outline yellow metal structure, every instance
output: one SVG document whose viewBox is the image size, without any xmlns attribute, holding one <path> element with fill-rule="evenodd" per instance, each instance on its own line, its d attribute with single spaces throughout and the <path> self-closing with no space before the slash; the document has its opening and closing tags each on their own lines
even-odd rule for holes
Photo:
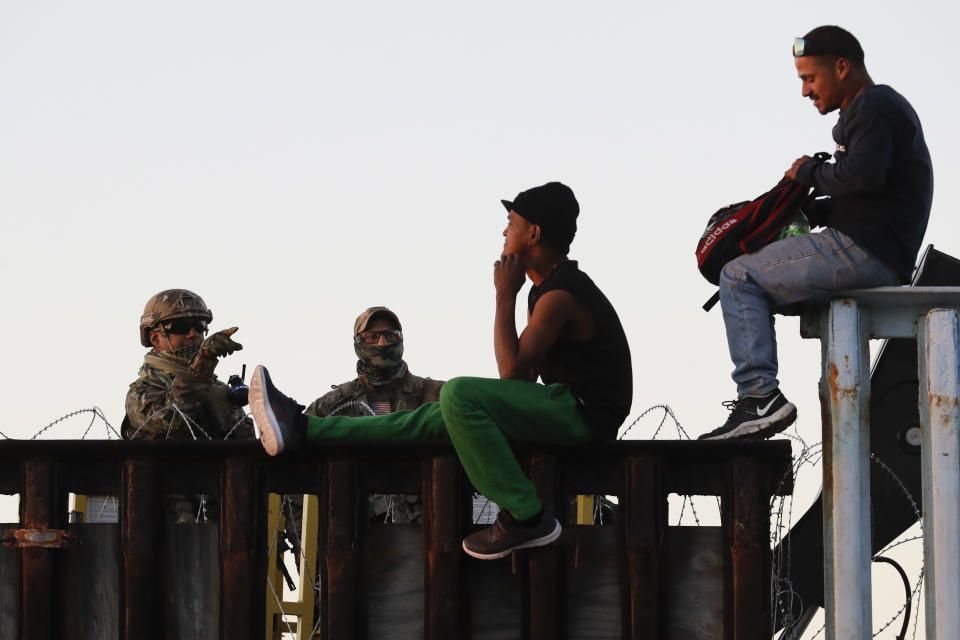
<svg viewBox="0 0 960 640">
<path fill-rule="evenodd" d="M 73 498 L 73 506 L 70 510 L 70 512 L 79 514 L 79 522 L 86 522 L 87 499 L 86 495 L 76 494 L 71 494 Z"/>
<path fill-rule="evenodd" d="M 592 525 L 594 522 L 595 496 L 591 495 L 578 495 L 576 502 L 576 523 L 579 525 Z"/>
<path fill-rule="evenodd" d="M 301 553 L 298 582 L 294 593 L 296 600 L 284 600 L 284 580 L 277 557 L 278 551 L 277 539 L 280 532 L 285 531 L 288 524 L 282 510 L 282 496 L 270 493 L 268 507 L 268 538 L 271 542 L 268 563 L 268 582 L 266 590 L 266 640 L 280 640 L 285 633 L 289 639 L 290 630 L 294 632 L 296 640 L 311 640 L 321 636 L 312 634 L 315 623 L 314 612 L 315 590 L 318 579 L 317 551 L 318 527 L 318 498 L 312 495 L 303 495 L 302 529 L 300 533 Z M 296 616 L 296 621 L 285 619 Z"/>
</svg>

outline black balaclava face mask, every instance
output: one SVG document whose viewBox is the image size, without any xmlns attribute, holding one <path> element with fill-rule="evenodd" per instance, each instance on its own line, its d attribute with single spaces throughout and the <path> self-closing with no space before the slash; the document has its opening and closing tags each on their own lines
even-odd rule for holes
<svg viewBox="0 0 960 640">
<path fill-rule="evenodd" d="M 194 358 L 201 348 L 201 344 L 196 344 L 180 347 L 179 349 L 173 350 L 160 351 L 154 348 L 152 352 L 169 356 L 189 362 Z"/>
<path fill-rule="evenodd" d="M 357 372 L 368 379 L 373 384 L 383 384 L 404 373 L 406 369 L 406 363 L 402 360 L 403 350 L 403 342 L 401 338 L 397 343 L 381 346 L 367 344 L 355 341 L 355 352 L 359 359 L 357 365 Z"/>
</svg>

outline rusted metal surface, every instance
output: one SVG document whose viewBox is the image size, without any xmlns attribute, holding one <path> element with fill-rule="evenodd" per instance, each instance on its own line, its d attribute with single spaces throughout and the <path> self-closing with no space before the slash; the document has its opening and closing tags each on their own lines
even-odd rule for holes
<svg viewBox="0 0 960 640">
<path fill-rule="evenodd" d="M 356 463 L 350 460 L 333 459 L 328 464 L 327 521 L 324 555 L 325 573 L 326 610 L 322 614 L 328 640 L 353 640 L 362 637 L 361 604 L 358 592 L 359 584 L 359 551 L 357 547 L 359 500 Z"/>
<path fill-rule="evenodd" d="M 0 546 L 0 629 L 11 629 L 14 633 L 20 628 L 21 610 L 20 602 L 21 596 L 21 570 L 20 556 L 22 552 L 16 549 Z M 7 526 L 13 526 L 14 523 L 7 523 Z"/>
<path fill-rule="evenodd" d="M 867 340 L 871 338 L 918 338 L 918 365 L 920 421 L 923 434 L 924 519 L 937 511 L 927 491 L 933 472 L 928 462 L 938 456 L 928 435 L 944 425 L 944 452 L 960 452 L 960 413 L 948 406 L 941 426 L 934 418 L 943 407 L 934 401 L 939 392 L 927 388 L 927 374 L 946 373 L 942 380 L 947 383 L 946 396 L 960 396 L 957 378 L 960 356 L 957 335 L 957 310 L 960 306 L 960 287 L 925 287 L 911 286 L 840 292 L 833 301 L 805 310 L 800 329 L 803 336 L 820 338 L 823 349 L 823 366 L 820 392 L 823 409 L 824 440 L 823 536 L 824 548 L 824 594 L 826 639 L 869 640 L 871 632 L 871 606 L 870 561 L 871 547 L 869 437 L 870 376 Z M 949 596 L 942 601 L 936 591 L 937 568 L 954 562 L 960 550 L 956 504 L 960 491 L 960 474 L 955 458 L 946 466 L 949 487 L 943 530 L 949 550 L 942 560 L 933 557 L 937 536 L 930 522 L 926 523 L 924 545 L 927 570 L 927 638 L 960 637 L 960 578 L 955 571 L 949 572 Z M 928 343 L 931 316 L 941 314 L 951 327 Z M 941 611 L 949 621 L 947 630 L 937 630 L 935 620 Z M 945 366 L 940 372 L 928 370 L 925 355 Z M 954 458 L 960 454 L 947 453 L 946 458 Z M 922 263 L 917 280 L 924 271 Z"/>
<path fill-rule="evenodd" d="M 933 309 L 926 315 L 918 341 L 922 436 L 921 455 L 923 471 L 923 522 L 925 535 L 924 558 L 928 573 L 926 587 L 926 637 L 935 640 L 960 637 L 960 576 L 954 567 L 960 554 L 960 512 L 957 507 L 960 497 L 960 370 L 960 320 L 956 310 Z"/>
<path fill-rule="evenodd" d="M 459 464 L 455 456 L 449 455 L 430 459 L 423 464 L 422 509 L 423 516 L 422 531 L 426 570 L 425 581 L 425 639 L 430 640 L 442 640 L 464 636 L 464 625 L 462 617 L 460 582 L 462 557 L 461 544 L 462 537 L 459 518 Z"/>
<path fill-rule="evenodd" d="M 172 632 L 164 612 L 172 584 L 163 560 L 170 544 L 164 523 L 164 492 L 220 494 L 220 535 L 217 553 L 222 578 L 211 589 L 220 591 L 220 638 L 254 638 L 265 625 L 263 596 L 266 568 L 266 493 L 271 490 L 319 493 L 325 520 L 320 530 L 324 557 L 320 588 L 324 638 L 369 638 L 369 591 L 364 575 L 386 575 L 386 568 L 365 565 L 385 554 L 366 554 L 362 546 L 368 538 L 364 494 L 372 488 L 410 487 L 410 469 L 419 469 L 424 508 L 422 578 L 425 596 L 408 599 L 423 610 L 423 636 L 432 639 L 465 637 L 477 626 L 470 577 L 487 568 L 502 605 L 515 607 L 516 617 L 500 617 L 497 629 L 508 637 L 594 639 L 596 630 L 585 624 L 595 613 L 570 609 L 585 606 L 583 584 L 601 585 L 613 609 L 604 611 L 604 637 L 657 638 L 667 634 L 668 611 L 679 605 L 665 594 L 664 548 L 667 493 L 722 495 L 733 506 L 734 484 L 755 497 L 756 508 L 764 511 L 769 497 L 765 478 L 782 478 L 791 468 L 789 443 L 621 442 L 576 448 L 516 446 L 544 503 L 563 521 L 570 495 L 602 493 L 620 496 L 619 524 L 579 532 L 571 524 L 556 546 L 516 553 L 512 574 L 510 561 L 483 563 L 466 559 L 459 546 L 471 510 L 460 467 L 450 444 L 337 443 L 337 447 L 311 446 L 301 454 L 281 459 L 267 458 L 257 444 L 222 443 L 193 447 L 191 443 L 163 443 L 155 448 L 134 442 L 5 442 L 0 442 L 0 467 L 27 460 L 23 474 L 0 473 L 0 489 L 22 494 L 21 503 L 32 521 L 21 522 L 21 529 L 57 529 L 66 491 L 85 492 L 91 487 L 121 496 L 121 595 L 115 617 L 123 638 L 165 638 Z M 724 527 L 747 527 L 739 539 L 732 529 L 725 542 L 730 555 L 766 552 L 745 545 L 749 539 L 765 543 L 765 513 L 756 514 L 746 498 L 724 516 Z M 49 624 L 32 626 L 33 637 L 57 637 L 57 597 L 69 597 L 65 592 L 21 609 L 26 619 L 42 609 Z M 731 601 L 750 602 L 765 566 L 755 575 L 743 564 L 735 581 L 741 596 L 731 595 Z M 56 559 L 71 551 L 37 548 L 16 551 L 41 553 L 47 559 L 24 567 L 56 576 Z M 748 476 L 734 477 L 729 470 L 734 459 L 754 461 L 759 487 Z M 767 611 L 755 609 L 757 629 L 769 626 Z M 493 617 L 498 609 L 476 609 L 476 615 Z M 772 487 L 780 494 L 790 491 L 790 482 Z M 723 563 L 730 575 L 734 564 L 728 556 Z M 390 536 L 388 526 L 379 535 L 380 544 Z"/>
<path fill-rule="evenodd" d="M 870 393 L 869 362 L 865 313 L 854 300 L 844 299 L 831 301 L 824 346 L 821 396 L 829 402 L 824 427 L 824 527 L 826 627 L 828 639 L 869 640 L 871 633 L 870 527 L 868 402 Z"/>
<path fill-rule="evenodd" d="M 662 553 L 664 518 L 666 511 L 666 496 L 660 484 L 660 461 L 651 457 L 631 457 L 627 459 L 625 467 L 625 496 L 626 512 L 622 514 L 624 521 L 624 546 L 626 551 L 628 570 L 627 607 L 628 611 L 626 637 L 635 640 L 660 637 L 661 590 L 660 585 L 661 579 L 660 560 Z"/>
<path fill-rule="evenodd" d="M 56 550 L 41 548 L 23 548 L 22 553 L 22 616 L 21 639 L 26 640 L 48 640 L 55 637 L 54 633 L 56 621 L 54 604 L 54 563 Z M 58 504 L 54 462 L 48 458 L 36 458 L 24 462 L 23 467 L 25 490 L 22 497 L 22 519 L 24 528 L 37 530 L 58 527 L 60 519 L 56 516 Z"/>
<path fill-rule="evenodd" d="M 765 479 L 755 461 L 747 458 L 740 458 L 731 462 L 732 505 L 729 537 L 732 580 L 732 616 L 733 640 L 758 640 L 769 636 L 769 573 L 770 567 L 768 494 Z"/>
<path fill-rule="evenodd" d="M 266 488 L 277 493 L 291 493 L 308 488 L 314 492 L 327 460 L 335 458 L 351 459 L 363 464 L 379 460 L 414 461 L 455 454 L 449 442 L 385 441 L 373 443 L 369 440 L 311 443 L 300 452 L 274 459 L 267 458 L 258 442 L 246 441 L 57 441 L 0 440 L 0 493 L 15 494 L 23 490 L 22 461 L 43 456 L 57 461 L 60 478 L 71 481 L 69 490 L 84 493 L 121 494 L 122 483 L 121 466 L 129 459 L 155 460 L 164 470 L 161 479 L 170 485 L 163 489 L 216 493 L 219 487 L 219 465 L 225 459 L 246 458 L 267 471 Z M 665 462 L 661 471 L 667 491 L 719 495 L 724 482 L 722 468 L 731 457 L 752 456 L 784 475 L 790 468 L 790 443 L 786 440 L 764 441 L 723 441 L 637 440 L 598 443 L 574 448 L 552 445 L 516 444 L 513 451 L 521 458 L 531 453 L 552 453 L 563 464 L 566 480 L 572 489 L 620 494 L 623 486 L 622 463 L 627 456 L 636 455 L 655 457 Z M 779 490 L 788 495 L 792 489 L 792 484 L 788 483 Z M 170 474 L 183 475 L 186 479 L 168 478 Z"/>
<path fill-rule="evenodd" d="M 262 597 L 262 587 L 266 581 L 266 551 L 262 497 L 256 478 L 257 469 L 249 459 L 228 459 L 224 464 L 222 496 L 222 517 L 220 525 L 221 549 L 221 563 L 223 579 L 221 603 L 221 628 L 225 637 L 241 640 L 258 637 L 256 630 L 263 629 L 265 624 Z"/>
<path fill-rule="evenodd" d="M 122 513 L 121 522 L 121 549 L 123 560 L 123 579 L 124 601 L 122 630 L 124 640 L 135 640 L 164 637 L 164 621 L 158 610 L 163 601 L 164 588 L 157 565 L 158 553 L 157 533 L 160 529 L 160 514 L 163 506 L 158 490 L 157 463 L 151 460 L 131 459 L 124 463 L 122 484 L 125 490 L 121 500 Z"/>
<path fill-rule="evenodd" d="M 560 561 L 561 543 L 528 550 L 522 553 L 526 556 L 526 598 L 527 606 L 524 615 L 528 636 L 532 640 L 550 640 L 564 636 L 564 617 L 566 610 Z M 527 465 L 528 474 L 545 509 L 555 515 L 564 524 L 566 512 L 562 498 L 564 494 L 559 479 L 559 468 L 555 457 L 548 454 L 535 454 L 528 457 Z"/>
<path fill-rule="evenodd" d="M 69 535 L 65 530 L 55 529 L 10 529 L 5 531 L 2 540 L 3 545 L 10 547 L 29 548 L 41 548 L 62 549 L 71 545 L 72 541 Z"/>
</svg>

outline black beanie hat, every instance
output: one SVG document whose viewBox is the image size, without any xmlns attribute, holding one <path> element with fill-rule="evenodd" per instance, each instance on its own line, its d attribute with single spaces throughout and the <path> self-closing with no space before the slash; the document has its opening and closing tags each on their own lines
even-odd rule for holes
<svg viewBox="0 0 960 640">
<path fill-rule="evenodd" d="M 540 225 L 543 238 L 566 256 L 577 229 L 576 222 L 579 212 L 579 205 L 571 189 L 560 182 L 549 182 L 549 183 L 520 192 L 513 201 L 501 200 L 507 211 L 513 211 L 531 223 Z"/>
</svg>

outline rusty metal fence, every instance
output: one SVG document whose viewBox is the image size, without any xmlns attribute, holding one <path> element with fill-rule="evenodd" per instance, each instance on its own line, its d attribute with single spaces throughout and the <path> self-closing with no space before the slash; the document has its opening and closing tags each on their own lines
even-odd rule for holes
<svg viewBox="0 0 960 640">
<path fill-rule="evenodd" d="M 204 638 L 263 638 L 268 548 L 267 497 L 269 493 L 318 495 L 320 502 L 319 637 L 335 640 L 383 636 L 372 610 L 385 607 L 416 623 L 400 637 L 449 638 L 519 637 L 540 640 L 559 638 L 667 638 L 685 610 L 698 606 L 718 612 L 716 627 L 699 636 L 743 640 L 770 636 L 770 499 L 792 492 L 791 453 L 788 441 L 759 442 L 623 441 L 580 448 L 520 447 L 516 450 L 543 499 L 566 525 L 558 544 L 518 553 L 504 561 L 481 562 L 464 556 L 459 542 L 471 529 L 471 489 L 449 444 L 428 442 L 345 442 L 312 446 L 296 456 L 269 459 L 255 442 L 18 441 L 0 441 L 0 493 L 20 495 L 20 524 L 7 526 L 0 558 L 0 624 L 2 637 L 44 640 L 55 638 L 115 637 L 130 640 L 177 637 L 172 616 L 192 604 L 170 596 L 179 572 L 207 574 L 204 588 L 213 590 Z M 717 530 L 718 584 L 708 603 L 694 603 L 675 566 L 691 553 L 689 544 L 704 544 L 667 524 L 669 494 L 719 496 L 721 525 Z M 385 589 L 382 566 L 410 528 L 378 529 L 365 518 L 368 493 L 422 493 L 423 521 L 419 528 L 420 548 L 400 567 L 408 587 Z M 165 494 L 208 494 L 217 497 L 217 526 L 196 538 L 212 541 L 212 559 L 188 561 L 171 572 L 170 547 L 176 543 L 164 518 Z M 67 523 L 67 498 L 70 493 L 119 496 L 121 522 L 92 536 Z M 604 526 L 570 526 L 570 498 L 581 493 L 617 496 L 618 508 L 612 523 Z M 97 545 L 109 549 L 99 568 L 76 560 Z M 99 594 L 88 606 L 76 607 L 78 591 Z M 67 568 L 85 567 L 78 576 Z"/>
</svg>

